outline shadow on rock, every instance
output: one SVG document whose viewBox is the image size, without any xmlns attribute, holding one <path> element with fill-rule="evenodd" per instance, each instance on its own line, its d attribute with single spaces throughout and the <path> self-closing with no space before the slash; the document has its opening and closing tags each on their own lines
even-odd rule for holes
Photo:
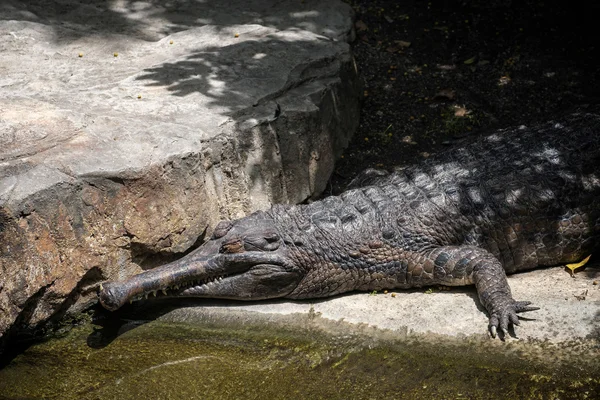
<svg viewBox="0 0 600 400">
<path fill-rule="evenodd" d="M 155 0 L 140 1 L 126 0 L 117 2 L 109 0 L 89 0 L 85 2 L 75 2 L 66 0 L 33 0 L 25 2 L 16 0 L 6 0 L 0 6 L 1 18 L 6 20 L 25 21 L 51 26 L 56 32 L 54 42 L 70 41 L 89 36 L 102 36 L 125 35 L 148 41 L 155 41 L 167 35 L 200 26 L 214 25 L 219 27 L 240 24 L 258 24 L 282 30 L 295 27 L 299 29 L 310 30 L 320 34 L 327 34 L 334 31 L 330 17 L 323 16 L 338 14 L 341 20 L 350 12 L 348 7 L 336 7 L 332 4 L 310 0 L 301 2 L 291 1 L 285 3 L 256 0 L 252 1 L 217 1 L 181 0 L 170 2 Z"/>
<path fill-rule="evenodd" d="M 346 45 L 340 44 L 336 45 L 326 38 L 318 37 L 306 32 L 279 32 L 263 27 L 254 27 L 243 36 L 252 38 L 229 45 L 219 46 L 211 42 L 194 50 L 191 54 L 178 61 L 164 63 L 144 70 L 136 79 L 151 87 L 166 87 L 173 95 L 182 97 L 198 92 L 210 99 L 213 106 L 221 106 L 223 113 L 233 113 L 247 109 L 248 105 L 256 106 L 314 79 L 323 79 L 329 76 L 335 77 L 340 65 L 335 60 L 346 50 Z M 213 40 L 219 36 L 212 33 Z"/>
</svg>

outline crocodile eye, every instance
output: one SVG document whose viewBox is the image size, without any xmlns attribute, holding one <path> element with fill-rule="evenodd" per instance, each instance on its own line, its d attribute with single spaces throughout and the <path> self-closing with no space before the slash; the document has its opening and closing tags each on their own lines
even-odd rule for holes
<svg viewBox="0 0 600 400">
<path fill-rule="evenodd" d="M 220 248 L 219 251 L 221 253 L 229 253 L 227 254 L 236 253 L 240 253 L 244 251 L 244 243 L 241 238 L 231 238 L 222 243 Z"/>
</svg>

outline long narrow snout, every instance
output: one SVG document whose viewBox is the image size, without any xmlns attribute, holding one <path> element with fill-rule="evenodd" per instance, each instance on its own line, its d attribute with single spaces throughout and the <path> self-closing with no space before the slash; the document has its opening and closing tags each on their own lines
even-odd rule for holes
<svg viewBox="0 0 600 400">
<path fill-rule="evenodd" d="M 135 275 L 124 281 L 107 283 L 103 285 L 99 294 L 99 300 L 104 308 L 113 311 L 119 308 L 129 301 L 160 292 L 175 291 L 206 278 L 223 274 L 224 264 L 220 254 L 209 256 L 193 256 L 192 254 L 188 256 L 169 264 Z"/>
<path fill-rule="evenodd" d="M 277 254 L 258 252 L 247 252 L 232 254 L 221 254 L 207 255 L 201 251 L 189 255 L 175 262 L 141 273 L 121 282 L 112 282 L 104 284 L 99 294 L 99 300 L 103 307 L 111 311 L 115 311 L 128 302 L 159 294 L 168 297 L 206 297 L 245 300 L 265 299 L 285 296 L 296 287 L 302 277 L 298 270 L 290 266 L 285 257 Z"/>
</svg>

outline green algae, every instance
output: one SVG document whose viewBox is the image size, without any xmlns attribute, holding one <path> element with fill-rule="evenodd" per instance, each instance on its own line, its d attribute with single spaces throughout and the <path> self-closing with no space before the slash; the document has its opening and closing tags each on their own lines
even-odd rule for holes
<svg viewBox="0 0 600 400">
<path fill-rule="evenodd" d="M 313 399 L 366 399 L 390 396 L 409 399 L 432 398 L 522 398 L 527 399 L 564 398 L 593 399 L 600 393 L 600 368 L 593 358 L 586 361 L 580 357 L 555 359 L 550 364 L 527 353 L 528 346 L 492 345 L 481 346 L 479 341 L 466 338 L 454 341 L 434 340 L 412 337 L 398 338 L 352 333 L 333 332 L 307 325 L 292 328 L 263 324 L 236 326 L 216 323 L 196 324 L 156 321 L 144 324 L 131 324 L 113 337 L 90 324 L 77 327 L 65 335 L 31 347 L 0 371 L 0 399 L 137 399 L 141 398 L 186 399 L 194 398 L 221 399 L 239 398 L 260 399 L 308 398 Z M 559 350 L 547 345 L 538 347 L 543 352 Z"/>
</svg>

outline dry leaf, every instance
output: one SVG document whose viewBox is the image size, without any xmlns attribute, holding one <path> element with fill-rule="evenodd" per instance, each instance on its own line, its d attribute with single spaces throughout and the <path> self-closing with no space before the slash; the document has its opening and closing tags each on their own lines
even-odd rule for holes
<svg viewBox="0 0 600 400">
<path fill-rule="evenodd" d="M 439 92 L 435 94 L 434 99 L 435 100 L 452 100 L 454 99 L 456 94 L 454 90 L 447 88 L 439 91 Z"/>
<path fill-rule="evenodd" d="M 587 295 L 588 295 L 588 291 L 587 289 L 584 291 L 579 295 L 574 295 L 575 298 L 580 301 L 584 301 L 585 300 Z"/>
<path fill-rule="evenodd" d="M 395 40 L 394 43 L 395 43 L 401 47 L 407 48 L 410 47 L 411 43 L 411 42 L 399 40 Z"/>
<path fill-rule="evenodd" d="M 454 115 L 458 117 L 463 117 L 469 114 L 470 112 L 465 107 L 459 106 L 455 106 L 455 111 Z"/>
<path fill-rule="evenodd" d="M 386 51 L 390 53 L 395 53 L 399 51 L 400 49 L 400 48 L 393 46 L 391 46 L 387 48 L 386 47 Z"/>
<path fill-rule="evenodd" d="M 404 136 L 401 140 L 403 140 L 401 141 L 408 144 L 415 145 L 417 144 L 417 141 L 416 143 L 411 135 L 406 135 L 408 136 Z"/>
<path fill-rule="evenodd" d="M 509 82 L 510 84 L 511 78 L 508 76 L 502 76 L 499 80 L 498 85 L 500 86 L 507 85 Z"/>
<path fill-rule="evenodd" d="M 368 30 L 368 26 L 361 20 L 357 20 L 355 23 L 355 28 L 359 31 L 364 31 Z"/>
</svg>

